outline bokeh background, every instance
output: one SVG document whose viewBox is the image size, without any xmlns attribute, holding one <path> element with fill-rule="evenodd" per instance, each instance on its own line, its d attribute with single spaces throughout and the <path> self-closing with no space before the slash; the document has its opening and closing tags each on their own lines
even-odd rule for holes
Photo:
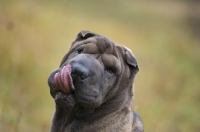
<svg viewBox="0 0 200 132">
<path fill-rule="evenodd" d="M 200 132 L 200 27 L 200 2 L 196 0 L 170 1 L 164 0 L 156 1 L 104 0 L 100 1 L 88 0 L 77 1 L 73 0 L 59 0 L 55 1 L 51 0 L 2 0 L 0 3 L 0 132 L 42 132 L 49 131 L 52 117 L 54 110 L 54 102 L 49 93 L 49 88 L 47 84 L 47 79 L 51 71 L 58 67 L 62 57 L 67 52 L 70 45 L 79 31 L 84 29 L 108 36 L 117 43 L 125 45 L 131 49 L 137 58 L 140 69 L 135 81 L 135 93 L 134 108 L 140 115 L 144 123 L 145 132 Z"/>
</svg>

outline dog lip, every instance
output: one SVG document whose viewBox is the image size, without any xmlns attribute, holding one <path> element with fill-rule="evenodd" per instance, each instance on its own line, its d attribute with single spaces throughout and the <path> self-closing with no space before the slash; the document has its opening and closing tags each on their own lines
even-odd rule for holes
<svg viewBox="0 0 200 132">
<path fill-rule="evenodd" d="M 61 71 L 58 72 L 54 74 L 54 79 L 53 79 L 55 86 L 55 88 L 58 92 L 59 90 L 61 91 L 65 93 L 65 94 L 69 94 L 73 92 L 75 89 L 74 85 L 73 84 L 73 80 L 71 76 L 71 65 L 68 64 L 68 65 L 62 67 Z"/>
</svg>

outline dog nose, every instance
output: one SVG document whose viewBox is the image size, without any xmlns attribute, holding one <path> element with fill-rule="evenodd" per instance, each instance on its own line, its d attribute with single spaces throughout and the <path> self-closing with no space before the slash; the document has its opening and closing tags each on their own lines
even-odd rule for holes
<svg viewBox="0 0 200 132">
<path fill-rule="evenodd" d="M 72 70 L 71 75 L 73 80 L 77 80 L 78 79 L 83 80 L 87 78 L 88 78 L 89 74 L 87 68 L 84 66 L 78 63 L 74 63 L 73 65 L 72 63 Z"/>
</svg>

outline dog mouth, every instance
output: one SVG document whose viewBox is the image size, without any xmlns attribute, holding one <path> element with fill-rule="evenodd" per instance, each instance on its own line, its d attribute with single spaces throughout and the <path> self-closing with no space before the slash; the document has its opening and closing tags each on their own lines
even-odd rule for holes
<svg viewBox="0 0 200 132">
<path fill-rule="evenodd" d="M 52 76 L 52 81 L 55 89 L 55 93 L 53 97 L 57 105 L 72 111 L 80 111 L 78 110 L 93 108 L 93 103 L 92 103 L 96 96 L 89 95 L 85 95 L 84 92 L 80 92 L 80 85 L 77 86 L 76 90 L 75 92 L 75 87 L 73 81 L 74 81 L 71 75 L 72 71 L 72 66 L 69 64 L 68 64 L 64 66 Z"/>
<path fill-rule="evenodd" d="M 58 72 L 54 75 L 54 79 L 53 79 L 56 91 L 61 91 L 67 95 L 68 95 L 74 92 L 75 88 L 73 84 L 73 80 L 71 76 L 71 73 L 72 69 L 71 65 L 67 64 L 69 65 L 63 66 L 63 67 L 60 72 Z"/>
<path fill-rule="evenodd" d="M 73 80 L 71 76 L 71 73 L 72 69 L 71 65 L 67 64 L 69 65 L 63 66 L 61 70 L 55 74 L 54 73 L 53 81 L 56 92 L 54 99 L 55 99 L 56 104 L 61 105 L 63 107 L 69 109 L 67 110 L 72 110 L 76 103 L 74 96 L 74 94 L 75 88 L 73 84 Z"/>
</svg>

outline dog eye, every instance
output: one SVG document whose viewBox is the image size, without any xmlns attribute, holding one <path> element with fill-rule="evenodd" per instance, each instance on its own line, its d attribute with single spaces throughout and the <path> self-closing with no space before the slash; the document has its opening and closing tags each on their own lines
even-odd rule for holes
<svg viewBox="0 0 200 132">
<path fill-rule="evenodd" d="M 107 69 L 106 67 L 106 71 L 111 74 L 114 74 L 116 70 L 114 70 L 116 69 L 112 67 L 108 67 Z"/>
<path fill-rule="evenodd" d="M 84 46 L 80 46 L 82 47 L 79 47 L 76 51 L 77 54 L 81 54 L 83 52 L 84 48 Z"/>
<path fill-rule="evenodd" d="M 81 54 L 83 51 L 83 49 L 79 49 L 78 52 L 78 54 Z"/>
</svg>

